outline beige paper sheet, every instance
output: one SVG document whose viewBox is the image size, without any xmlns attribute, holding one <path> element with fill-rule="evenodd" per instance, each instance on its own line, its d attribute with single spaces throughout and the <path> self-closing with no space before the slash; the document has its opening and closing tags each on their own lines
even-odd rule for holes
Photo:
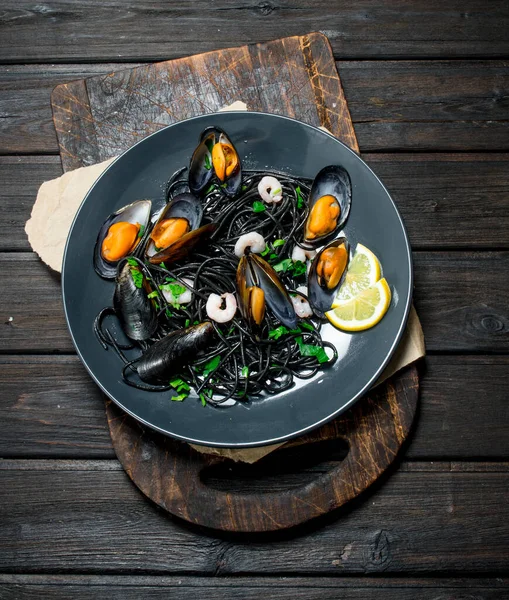
<svg viewBox="0 0 509 600">
<path fill-rule="evenodd" d="M 101 163 L 69 172 L 56 179 L 43 183 L 39 189 L 30 218 L 27 222 L 25 228 L 30 245 L 45 263 L 57 272 L 61 271 L 66 239 L 76 213 L 89 190 L 98 178 L 116 158 L 112 158 Z M 406 330 L 395 354 L 376 384 L 377 385 L 405 366 L 412 363 L 425 354 L 424 338 L 418 315 L 412 306 Z M 284 444 L 275 444 L 269 446 L 245 449 L 211 448 L 202 446 L 192 445 L 197 451 L 229 458 L 236 461 L 254 463 Z M 242 102 L 238 101 L 220 110 L 247 110 L 247 106 Z"/>
</svg>

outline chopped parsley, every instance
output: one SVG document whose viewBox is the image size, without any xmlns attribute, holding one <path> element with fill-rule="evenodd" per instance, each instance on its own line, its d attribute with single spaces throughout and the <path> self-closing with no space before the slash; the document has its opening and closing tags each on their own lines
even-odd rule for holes
<svg viewBox="0 0 509 600">
<path fill-rule="evenodd" d="M 292 272 L 294 277 L 298 277 L 306 274 L 306 263 L 305 263 L 301 261 L 295 261 L 292 266 L 291 269 Z"/>
<path fill-rule="evenodd" d="M 129 265 L 136 267 L 138 267 L 138 263 L 136 259 L 129 257 L 126 259 Z"/>
<path fill-rule="evenodd" d="M 262 256 L 266 256 L 270 251 L 271 253 L 271 248 L 269 244 L 267 244 L 265 248 L 260 254 Z"/>
<path fill-rule="evenodd" d="M 242 377 L 247 378 L 249 374 L 249 370 L 248 366 L 243 366 L 241 373 Z"/>
<path fill-rule="evenodd" d="M 137 268 L 131 267 L 131 273 L 133 280 L 134 283 L 137 288 L 142 288 L 143 286 L 143 273 Z"/>
<path fill-rule="evenodd" d="M 209 360 L 204 366 L 200 367 L 202 368 L 202 374 L 204 378 L 205 378 L 217 368 L 219 364 L 221 359 L 221 355 L 218 355 Z"/>
<path fill-rule="evenodd" d="M 166 307 L 165 309 L 165 313 L 168 318 L 170 318 L 174 315 L 173 314 L 170 309 Z"/>
<path fill-rule="evenodd" d="M 185 324 L 185 328 L 189 327 L 190 325 L 190 319 L 186 319 Z"/>
<path fill-rule="evenodd" d="M 188 393 L 185 393 L 174 396 L 172 396 L 171 399 L 172 401 L 181 402 L 187 398 L 189 394 Z"/>
<path fill-rule="evenodd" d="M 174 299 L 177 300 L 181 294 L 183 294 L 186 290 L 186 288 L 174 280 L 172 279 L 170 283 L 162 284 L 159 287 L 162 291 L 166 291 L 171 293 Z"/>
<path fill-rule="evenodd" d="M 295 338 L 297 343 L 299 347 L 299 350 L 302 356 L 314 356 L 320 364 L 327 363 L 329 359 L 325 351 L 322 347 L 316 345 L 304 343 L 302 337 L 298 336 L 300 337 Z"/>
<path fill-rule="evenodd" d="M 206 406 L 207 404 L 207 399 L 211 399 L 213 395 L 213 391 L 212 390 L 208 388 L 204 388 L 203 390 L 204 391 L 199 394 L 202 405 L 202 406 Z"/>
<path fill-rule="evenodd" d="M 246 191 L 247 189 L 247 185 L 242 185 L 241 190 L 242 191 Z"/>
<path fill-rule="evenodd" d="M 285 240 L 281 239 L 276 239 L 272 244 L 272 245 L 274 248 L 277 247 L 282 246 L 285 244 Z"/>
<path fill-rule="evenodd" d="M 138 232 L 137 238 L 142 238 L 145 232 L 145 226 L 140 224 L 140 228 Z"/>
<path fill-rule="evenodd" d="M 300 324 L 300 327 L 307 330 L 311 331 L 315 331 L 315 328 L 310 324 L 306 322 L 302 321 Z"/>
<path fill-rule="evenodd" d="M 205 191 L 205 195 L 206 195 L 212 192 L 216 188 L 216 184 L 211 184 L 207 190 Z"/>
<path fill-rule="evenodd" d="M 205 154 L 205 156 L 204 165 L 207 170 L 211 170 L 212 166 L 209 155 L 207 154 Z"/>
<path fill-rule="evenodd" d="M 158 292 L 157 291 L 153 291 L 149 293 L 147 297 L 150 299 L 159 297 L 158 296 Z"/>
<path fill-rule="evenodd" d="M 276 263 L 273 267 L 276 272 L 285 272 L 289 270 L 293 263 L 292 259 L 290 258 L 286 258 L 288 259 L 284 259 L 278 263 Z"/>
<path fill-rule="evenodd" d="M 298 209 L 302 209 L 304 206 L 304 199 L 299 185 L 295 190 L 297 195 L 297 207 Z"/>
<path fill-rule="evenodd" d="M 266 210 L 265 206 L 262 202 L 258 201 L 254 201 L 252 206 L 253 210 L 255 213 L 263 212 Z"/>
<path fill-rule="evenodd" d="M 186 382 L 180 378 L 170 381 L 170 385 L 174 388 L 178 395 L 172 396 L 172 401 L 180 402 L 189 396 L 190 390 L 190 385 Z"/>
<path fill-rule="evenodd" d="M 269 333 L 269 339 L 272 339 L 277 340 L 281 337 L 286 334 L 293 333 L 291 334 L 298 333 L 302 333 L 301 329 L 298 327 L 295 329 L 290 330 L 283 325 L 282 325 L 274 329 L 270 330 Z"/>
</svg>

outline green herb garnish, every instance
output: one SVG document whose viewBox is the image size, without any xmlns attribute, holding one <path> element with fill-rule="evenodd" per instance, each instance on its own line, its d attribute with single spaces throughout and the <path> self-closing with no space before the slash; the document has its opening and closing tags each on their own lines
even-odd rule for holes
<svg viewBox="0 0 509 600">
<path fill-rule="evenodd" d="M 302 337 L 296 337 L 296 341 L 299 347 L 299 350 L 302 356 L 314 356 L 318 361 L 321 364 L 325 363 L 329 361 L 329 359 L 325 351 L 322 347 L 316 345 L 308 344 L 304 344 Z"/>
<path fill-rule="evenodd" d="M 188 393 L 185 393 L 174 396 L 172 396 L 171 399 L 172 401 L 181 402 L 187 398 L 189 394 Z"/>
<path fill-rule="evenodd" d="M 158 287 L 163 291 L 171 292 L 174 299 L 177 300 L 179 296 L 185 292 L 186 288 L 173 280 L 171 283 L 162 284 Z"/>
<path fill-rule="evenodd" d="M 179 394 L 183 392 L 189 392 L 190 390 L 190 385 L 186 382 L 180 378 L 177 378 L 171 381 L 170 380 L 170 384 Z"/>
<path fill-rule="evenodd" d="M 212 166 L 209 155 L 207 154 L 205 154 L 205 156 L 204 165 L 207 170 L 209 170 L 213 167 Z"/>
<path fill-rule="evenodd" d="M 290 269 L 294 277 L 298 277 L 306 274 L 306 263 L 305 263 L 301 261 L 294 261 Z"/>
<path fill-rule="evenodd" d="M 248 366 L 243 366 L 241 373 L 242 377 L 247 378 L 249 374 L 249 370 Z"/>
<path fill-rule="evenodd" d="M 258 201 L 254 201 L 252 206 L 253 208 L 253 212 L 257 213 L 262 212 L 263 212 L 266 210 L 265 206 L 262 202 Z"/>
<path fill-rule="evenodd" d="M 190 319 L 186 319 L 185 322 L 185 328 L 189 327 L 190 325 Z"/>
<path fill-rule="evenodd" d="M 174 315 L 173 314 L 170 309 L 166 307 L 165 309 L 165 313 L 168 318 L 170 318 Z"/>
<path fill-rule="evenodd" d="M 217 355 L 207 362 L 202 368 L 202 374 L 204 378 L 205 378 L 217 368 L 219 364 L 221 359 L 221 355 Z"/>
<path fill-rule="evenodd" d="M 241 190 L 242 191 L 246 191 L 248 189 L 247 186 L 248 185 L 242 185 Z"/>
<path fill-rule="evenodd" d="M 291 258 L 287 258 L 278 263 L 276 263 L 273 267 L 276 272 L 285 272 L 292 266 L 293 262 Z"/>
<path fill-rule="evenodd" d="M 300 324 L 300 327 L 307 330 L 311 331 L 315 331 L 315 329 L 313 326 L 306 322 L 302 321 Z"/>
<path fill-rule="evenodd" d="M 300 186 L 299 186 L 295 189 L 297 196 L 297 207 L 298 209 L 302 209 L 304 206 L 304 199 L 301 192 Z"/>
<path fill-rule="evenodd" d="M 159 297 L 158 296 L 158 292 L 157 291 L 153 291 L 149 293 L 147 297 L 150 299 Z"/>
<path fill-rule="evenodd" d="M 140 228 L 138 232 L 137 238 L 142 238 L 145 232 L 146 227 L 145 226 L 140 224 L 139 226 Z"/>
<path fill-rule="evenodd" d="M 136 267 L 138 267 L 138 263 L 136 259 L 129 257 L 126 259 L 129 265 Z"/>
<path fill-rule="evenodd" d="M 134 283 L 137 288 L 142 288 L 143 286 L 143 273 L 137 268 L 131 267 L 131 273 L 133 280 Z"/>
<path fill-rule="evenodd" d="M 285 244 L 285 240 L 281 239 L 276 239 L 272 244 L 272 245 L 274 248 L 277 247 L 282 246 Z"/>
<path fill-rule="evenodd" d="M 207 190 L 205 191 L 205 195 L 209 194 L 210 193 L 216 188 L 216 184 L 211 184 Z"/>
<path fill-rule="evenodd" d="M 266 256 L 270 251 L 271 253 L 271 247 L 267 244 L 265 248 L 260 254 L 262 256 Z"/>
</svg>

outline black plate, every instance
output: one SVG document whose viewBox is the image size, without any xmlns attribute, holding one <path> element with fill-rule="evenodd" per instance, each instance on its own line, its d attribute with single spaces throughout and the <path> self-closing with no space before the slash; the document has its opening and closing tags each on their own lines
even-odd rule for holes
<svg viewBox="0 0 509 600">
<path fill-rule="evenodd" d="M 79 356 L 95 381 L 110 398 L 135 418 L 156 430 L 181 439 L 211 446 L 243 447 L 270 444 L 295 437 L 337 416 L 359 398 L 376 380 L 396 348 L 404 329 L 411 303 L 412 277 L 411 251 L 402 220 L 387 190 L 367 165 L 352 151 L 332 136 L 316 128 L 285 117 L 251 112 L 231 112 L 197 117 L 172 125 L 142 140 L 117 159 L 96 182 L 77 213 L 67 241 L 62 274 L 63 299 L 68 325 Z M 111 304 L 114 283 L 101 280 L 93 271 L 92 256 L 96 235 L 105 218 L 115 210 L 137 199 L 163 197 L 166 180 L 174 171 L 188 163 L 201 131 L 209 125 L 216 125 L 226 130 L 239 152 L 245 168 L 269 168 L 311 178 L 325 165 L 337 163 L 345 167 L 351 176 L 353 191 L 352 210 L 344 231 L 353 247 L 361 241 L 379 257 L 393 294 L 391 306 L 383 320 L 371 330 L 353 335 L 342 334 L 329 325 L 324 336 L 334 342 L 343 356 L 332 368 L 319 374 L 312 380 L 298 381 L 294 388 L 275 396 L 225 408 L 204 407 L 191 397 L 180 403 L 170 401 L 168 393 L 143 392 L 127 386 L 120 379 L 121 362 L 113 351 L 103 351 L 93 332 L 93 321 L 100 309 Z"/>
</svg>

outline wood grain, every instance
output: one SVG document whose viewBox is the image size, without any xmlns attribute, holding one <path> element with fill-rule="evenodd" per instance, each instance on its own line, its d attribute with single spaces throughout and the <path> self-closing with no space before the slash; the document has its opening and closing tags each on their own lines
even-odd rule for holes
<svg viewBox="0 0 509 600">
<path fill-rule="evenodd" d="M 105 3 L 98 0 L 91 0 L 85 4 L 76 0 L 51 1 L 41 5 L 25 0 L 3 0 L 0 22 L 0 54 L 5 62 L 83 62 L 87 60 L 161 60 L 238 45 L 269 40 L 286 35 L 301 35 L 321 28 L 331 39 L 336 57 L 382 58 L 407 57 L 508 56 L 509 50 L 506 32 L 509 22 L 507 4 L 502 0 L 491 2 L 489 12 L 480 0 L 449 0 L 445 10 L 443 3 L 414 0 L 402 4 L 396 0 L 388 0 L 382 4 L 373 0 L 360 0 L 356 3 L 339 5 L 325 0 L 284 2 L 277 0 L 256 3 L 246 0 L 207 2 L 203 0 L 186 0 L 177 4 L 156 0 L 129 4 L 116 0 Z"/>
<path fill-rule="evenodd" d="M 413 248 L 431 250 L 462 247 L 471 249 L 494 248 L 509 248 L 509 154 L 369 154 L 362 156 L 382 180 L 390 192 L 403 216 Z M 3 209 L 0 213 L 0 251 L 28 250 L 24 225 L 30 214 L 32 204 L 40 184 L 62 174 L 59 157 L 8 157 L 0 157 L 0 199 Z"/>
<path fill-rule="evenodd" d="M 347 97 L 359 144 L 363 152 L 424 150 L 443 151 L 507 150 L 507 105 L 508 89 L 507 64 L 501 61 L 450 60 L 446 61 L 341 61 L 336 63 Z M 59 152 L 53 125 L 49 97 L 55 85 L 73 80 L 100 75 L 138 66 L 134 64 L 105 63 L 76 65 L 18 65 L 0 67 L 0 134 L 2 138 L 1 153 Z M 253 52 L 250 59 L 256 63 L 257 55 Z M 119 75 L 115 82 L 122 81 Z"/>
<path fill-rule="evenodd" d="M 458 464 L 453 472 L 447 464 L 441 470 L 397 471 L 371 494 L 322 523 L 322 528 L 302 528 L 297 539 L 294 534 L 256 538 L 212 537 L 176 522 L 143 498 L 121 470 L 110 470 L 108 461 L 79 464 L 62 461 L 0 461 L 0 498 L 2 509 L 0 525 L 0 570 L 14 572 L 102 573 L 203 574 L 288 574 L 296 570 L 315 575 L 394 573 L 422 574 L 427 573 L 469 575 L 487 573 L 504 575 L 509 565 L 509 506 L 507 502 L 508 465 L 498 465 L 498 472 L 469 472 Z"/>
<path fill-rule="evenodd" d="M 415 303 L 423 325 L 428 351 L 495 352 L 509 352 L 509 321 L 507 300 L 507 279 L 501 275 L 509 269 L 509 254 L 504 252 L 423 252 L 414 252 L 415 282 Z M 74 352 L 62 310 L 59 276 L 49 270 L 33 253 L 0 253 L 0 269 L 9 280 L 17 282 L 15 286 L 8 286 L 0 296 L 0 352 Z"/>
<path fill-rule="evenodd" d="M 236 100 L 243 100 L 251 110 L 268 111 L 298 118 L 313 125 L 326 127 L 354 150 L 359 150 L 329 43 L 326 37 L 317 32 L 300 37 L 289 37 L 267 43 L 222 50 L 154 64 L 60 85 L 52 91 L 53 118 L 57 134 L 64 171 L 91 164 L 117 155 L 148 135 L 172 123 L 201 114 L 213 113 Z"/>
<path fill-rule="evenodd" d="M 488 579 L 410 578 L 369 578 L 302 577 L 286 578 L 272 577 L 268 578 L 244 577 L 232 579 L 205 577 L 126 576 L 66 575 L 0 575 L 0 586 L 3 600 L 31 600 L 43 598 L 50 600 L 66 600 L 71 597 L 76 600 L 90 600 L 106 596 L 112 600 L 136 600 L 144 598 L 167 600 L 168 597 L 184 600 L 195 600 L 197 596 L 205 595 L 210 600 L 257 600 L 261 597 L 271 598 L 275 595 L 282 600 L 301 598 L 308 600 L 359 600 L 415 600 L 473 598 L 477 600 L 507 600 L 509 580 L 505 578 Z"/>
<path fill-rule="evenodd" d="M 103 396 L 86 372 L 76 356 L 1 356 L 0 361 L 0 413 L 0 458 L 50 458 L 103 459 L 115 457 L 104 412 Z M 405 459 L 414 460 L 486 458 L 509 458 L 509 438 L 506 434 L 507 408 L 505 381 L 509 367 L 509 356 L 428 356 L 421 371 L 419 420 L 405 453 Z M 282 485 L 290 485 L 295 470 L 290 463 L 271 479 L 276 483 L 281 480 Z M 334 461 L 331 457 L 320 457 L 312 459 L 309 470 L 318 472 L 333 465 Z M 260 485 L 268 485 L 267 476 L 259 473 Z M 331 464 L 320 466 L 323 461 Z"/>
</svg>

